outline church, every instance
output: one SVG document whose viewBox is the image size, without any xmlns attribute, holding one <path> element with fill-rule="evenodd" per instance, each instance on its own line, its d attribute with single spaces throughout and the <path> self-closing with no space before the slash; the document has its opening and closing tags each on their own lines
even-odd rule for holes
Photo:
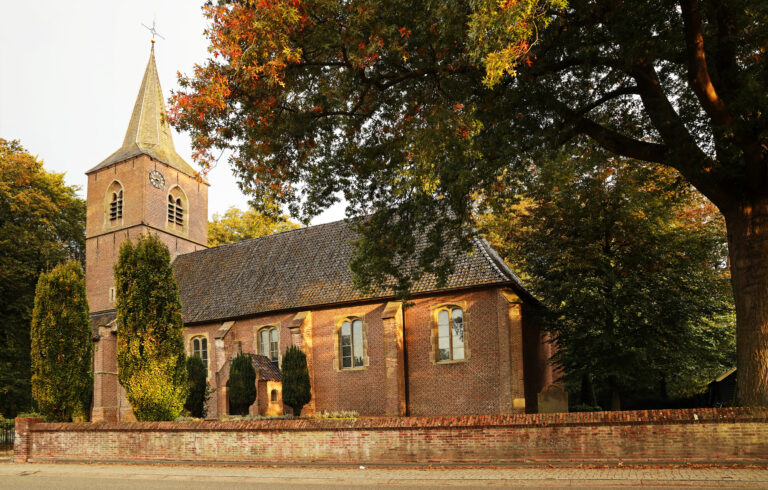
<svg viewBox="0 0 768 490">
<path fill-rule="evenodd" d="M 503 414 L 537 411 L 537 394 L 553 381 L 553 369 L 547 362 L 552 350 L 537 322 L 537 303 L 506 264 L 484 239 L 475 239 L 472 252 L 454 256 L 456 268 L 440 288 L 434 276 L 425 276 L 412 287 L 412 299 L 406 305 L 384 289 L 365 295 L 354 288 L 349 263 L 353 255 L 354 233 L 345 221 L 312 226 L 212 248 L 207 248 L 208 184 L 177 154 L 168 123 L 155 60 L 154 43 L 121 148 L 87 172 L 86 281 L 94 339 L 94 389 L 91 419 L 95 421 L 135 421 L 117 376 L 114 267 L 122 241 L 155 233 L 169 249 L 182 303 L 186 355 L 199 355 L 207 367 L 210 386 L 215 390 L 208 404 L 208 417 L 221 418 L 229 413 L 227 387 L 230 359 L 241 352 L 251 355 L 257 374 L 257 399 L 249 411 L 254 415 L 282 415 L 280 362 L 287 347 L 295 344 L 307 355 L 313 400 L 301 412 L 352 410 L 363 416 L 417 416 Z"/>
</svg>

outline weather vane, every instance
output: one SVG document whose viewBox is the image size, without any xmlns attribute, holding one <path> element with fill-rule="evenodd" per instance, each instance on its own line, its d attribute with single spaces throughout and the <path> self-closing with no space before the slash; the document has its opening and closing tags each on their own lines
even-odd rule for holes
<svg viewBox="0 0 768 490">
<path fill-rule="evenodd" d="M 154 45 L 155 41 L 155 36 L 156 36 L 164 40 L 165 40 L 165 38 L 157 32 L 154 18 L 153 20 L 152 27 L 150 27 L 142 23 L 140 24 L 144 27 L 150 31 L 152 35 L 152 39 L 151 41 Z"/>
</svg>

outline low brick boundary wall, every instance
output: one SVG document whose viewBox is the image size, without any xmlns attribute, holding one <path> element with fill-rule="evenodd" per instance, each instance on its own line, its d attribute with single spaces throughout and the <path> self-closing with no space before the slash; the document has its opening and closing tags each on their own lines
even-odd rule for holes
<svg viewBox="0 0 768 490">
<path fill-rule="evenodd" d="M 692 409 L 677 410 L 419 418 L 365 418 L 353 420 L 276 420 L 120 423 L 43 423 L 38 419 L 17 419 L 14 461 L 192 462 L 292 464 L 315 463 L 340 464 L 462 463 L 589 462 L 626 462 L 768 463 L 768 409 Z"/>
</svg>

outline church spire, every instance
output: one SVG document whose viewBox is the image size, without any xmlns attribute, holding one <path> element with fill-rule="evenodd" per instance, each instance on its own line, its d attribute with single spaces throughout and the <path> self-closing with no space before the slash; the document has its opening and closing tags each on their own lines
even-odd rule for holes
<svg viewBox="0 0 768 490">
<path fill-rule="evenodd" d="M 145 154 L 191 176 L 197 175 L 193 168 L 177 154 L 173 143 L 171 130 L 166 117 L 166 110 L 155 60 L 153 38 L 150 55 L 122 146 L 119 150 L 88 172 L 92 172 L 110 165 L 141 154 Z"/>
</svg>

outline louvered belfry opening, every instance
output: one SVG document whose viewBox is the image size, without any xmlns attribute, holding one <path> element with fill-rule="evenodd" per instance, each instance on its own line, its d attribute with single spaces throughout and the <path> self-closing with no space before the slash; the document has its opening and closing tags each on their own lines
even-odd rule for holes
<svg viewBox="0 0 768 490">
<path fill-rule="evenodd" d="M 113 222 L 122 219 L 123 214 L 123 193 L 122 189 L 112 193 L 112 196 L 110 204 L 110 221 Z"/>
<path fill-rule="evenodd" d="M 183 227 L 184 223 L 184 208 L 182 198 L 178 197 L 174 199 L 173 195 L 168 194 L 168 208 L 167 219 L 169 223 L 175 224 Z"/>
</svg>

